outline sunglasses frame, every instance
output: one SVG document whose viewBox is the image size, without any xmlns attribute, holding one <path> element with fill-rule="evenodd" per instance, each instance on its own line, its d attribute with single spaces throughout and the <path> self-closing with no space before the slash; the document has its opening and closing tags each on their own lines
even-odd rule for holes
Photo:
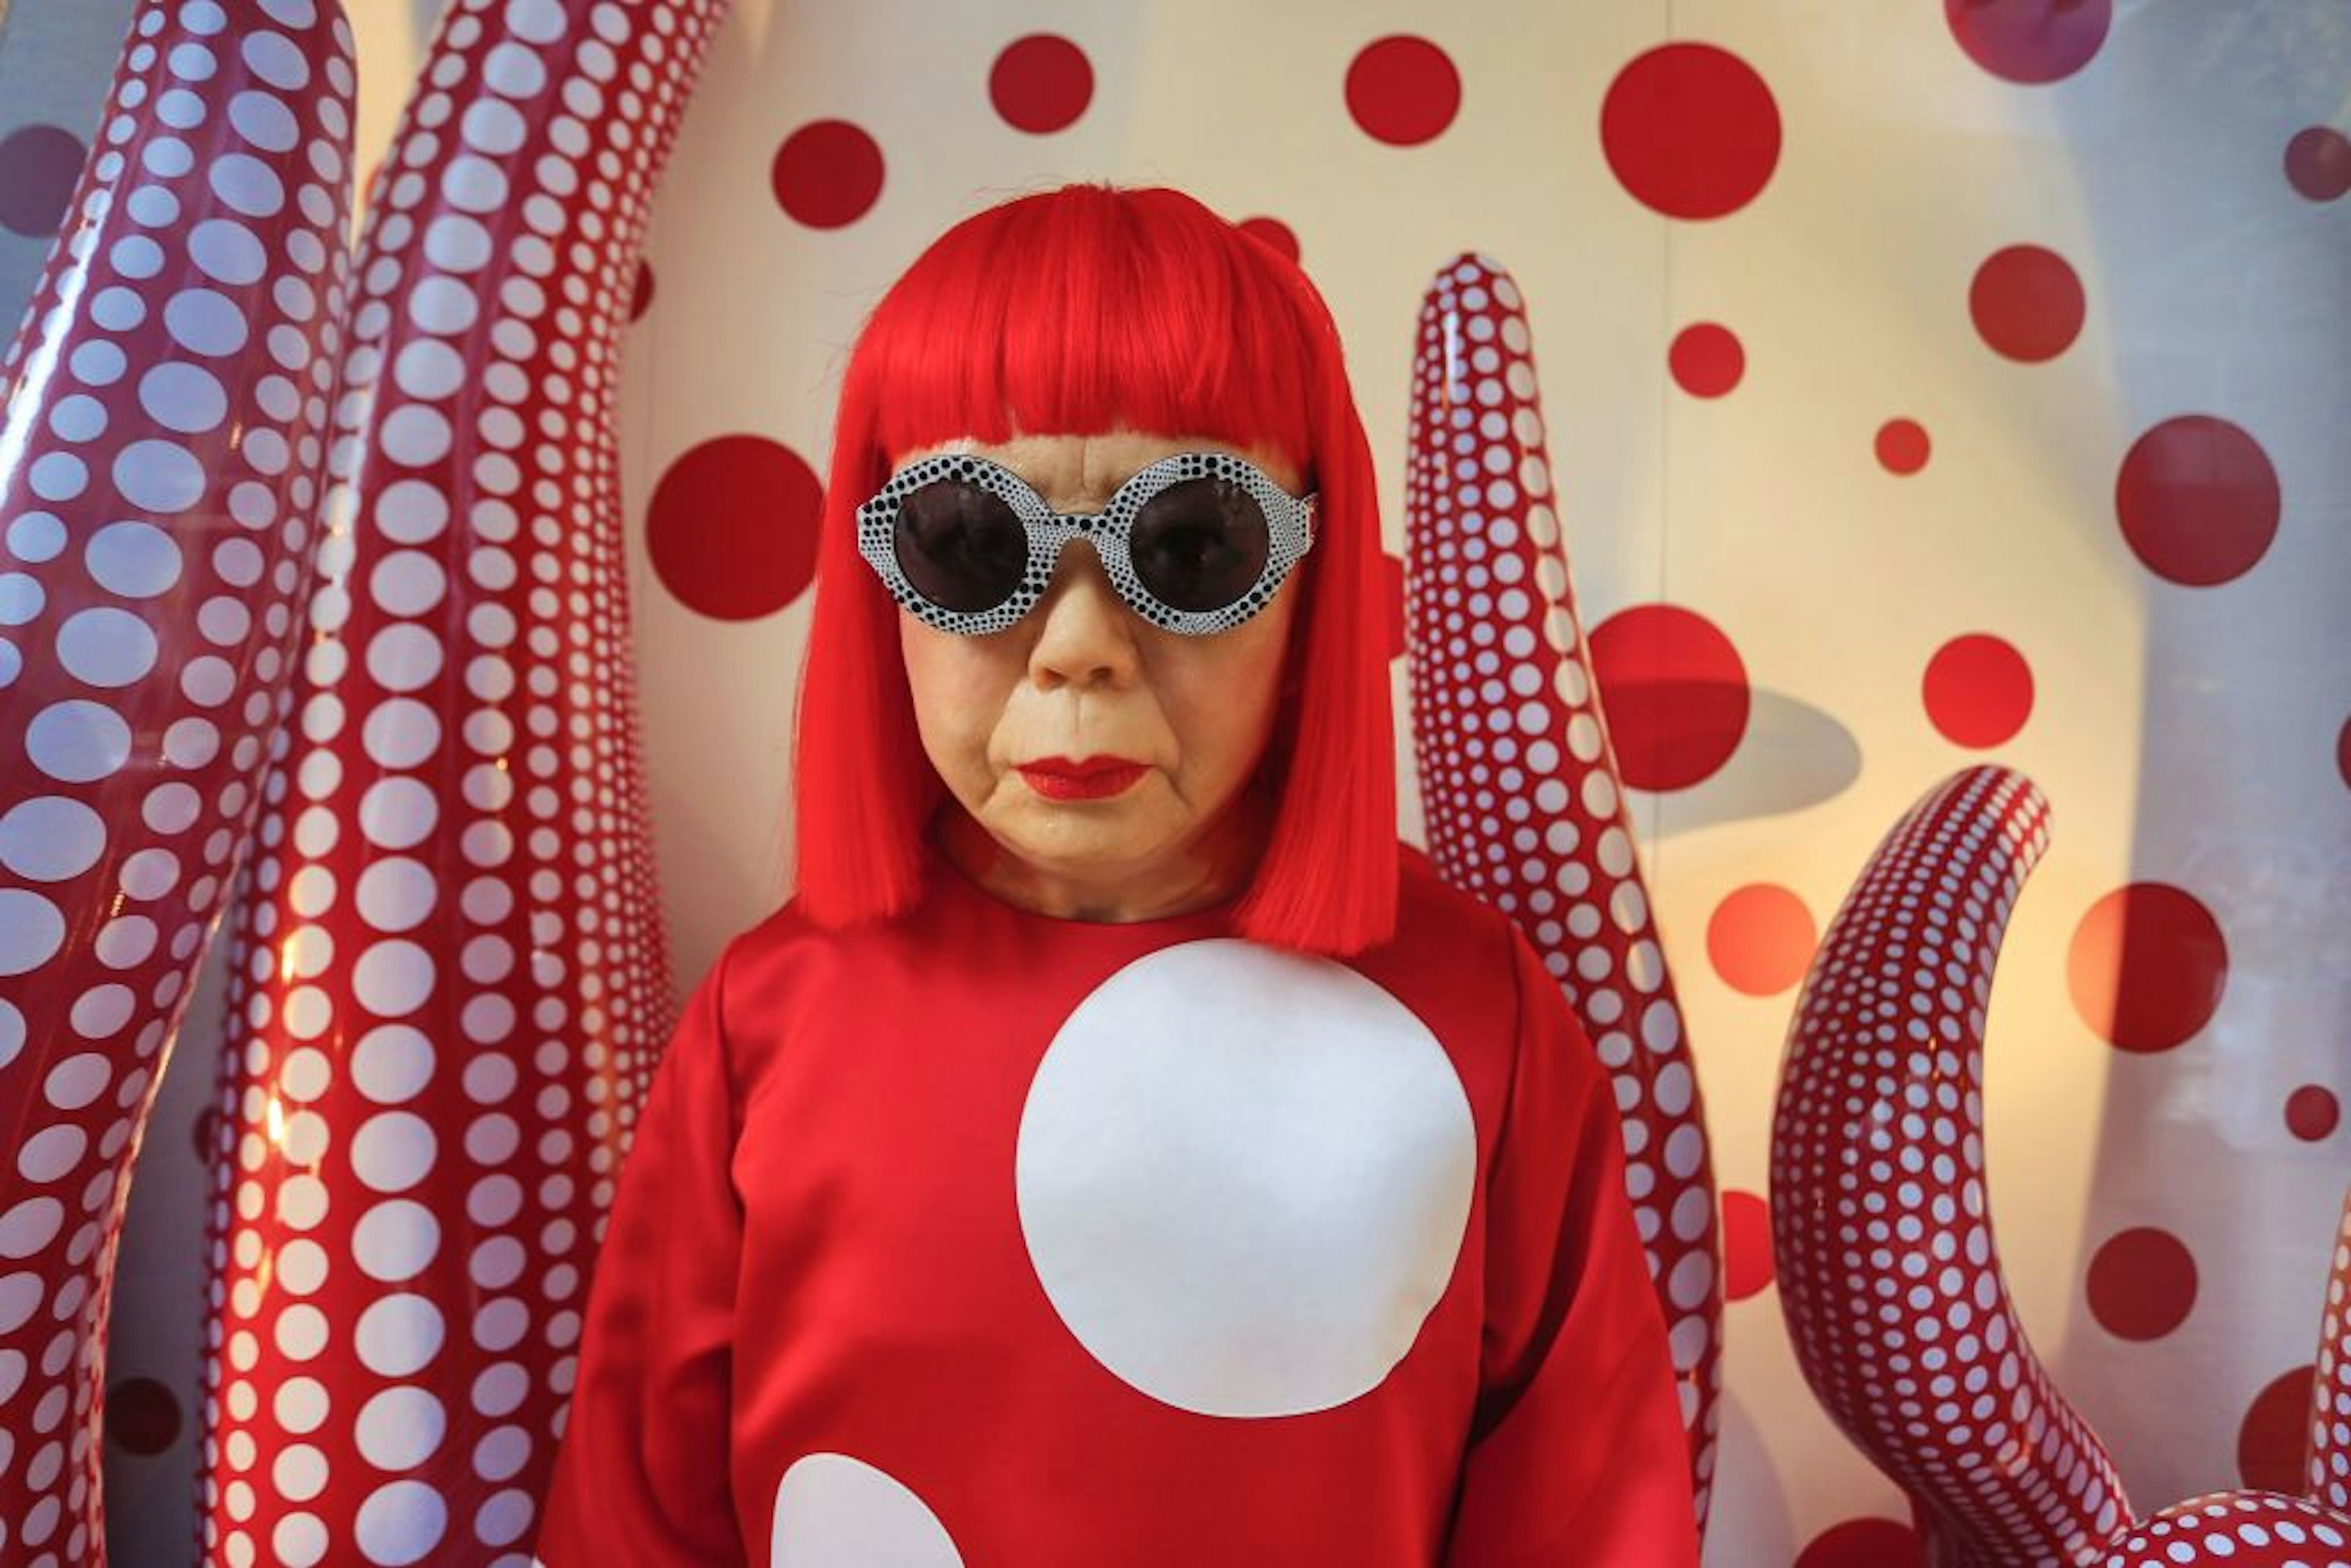
<svg viewBox="0 0 2351 1568">
<path fill-rule="evenodd" d="M 898 471 L 857 513 L 859 550 L 900 605 L 933 628 L 977 637 L 1017 624 L 1043 597 L 1062 550 L 1072 538 L 1089 538 L 1117 595 L 1129 609 L 1163 630 L 1185 635 L 1209 636 L 1243 624 L 1263 608 L 1315 541 L 1318 497 L 1291 497 L 1254 464 L 1229 453 L 1202 451 L 1176 453 L 1150 463 L 1125 480 L 1099 514 L 1059 514 L 1018 473 L 976 454 L 951 453 L 925 457 Z M 1267 560 L 1258 579 L 1234 603 L 1205 612 L 1180 610 L 1153 596 L 1135 571 L 1129 548 L 1135 517 L 1150 500 L 1178 483 L 1215 476 L 1240 485 L 1257 501 L 1269 525 Z M 900 502 L 924 486 L 948 479 L 973 483 L 1007 502 L 1025 529 L 1029 553 L 1021 582 L 1003 603 L 981 612 L 957 612 L 936 604 L 916 590 L 897 560 L 893 543 Z"/>
</svg>

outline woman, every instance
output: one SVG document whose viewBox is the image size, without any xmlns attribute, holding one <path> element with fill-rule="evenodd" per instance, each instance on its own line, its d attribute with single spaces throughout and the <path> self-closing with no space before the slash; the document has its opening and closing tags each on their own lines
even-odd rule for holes
<svg viewBox="0 0 2351 1568">
<path fill-rule="evenodd" d="M 1290 1564 L 1354 1568 L 1696 1563 L 1685 1450 L 1662 1329 L 1623 1196 L 1614 1099 L 1559 990 L 1505 919 L 1445 887 L 1396 841 L 1374 475 L 1328 310 L 1297 267 L 1175 191 L 1072 186 L 984 211 L 937 240 L 875 308 L 845 376 L 798 730 L 799 894 L 729 946 L 694 997 L 641 1119 L 595 1284 L 574 1400 L 538 1552 L 549 1568 L 772 1562 L 796 1568 Z"/>
</svg>

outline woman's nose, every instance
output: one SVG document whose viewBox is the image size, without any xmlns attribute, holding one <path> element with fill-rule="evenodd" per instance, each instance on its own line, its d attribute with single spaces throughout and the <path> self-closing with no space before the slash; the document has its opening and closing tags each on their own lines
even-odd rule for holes
<svg viewBox="0 0 2351 1568">
<path fill-rule="evenodd" d="M 1031 613 L 1040 626 L 1030 654 L 1031 677 L 1040 685 L 1121 684 L 1134 675 L 1136 650 L 1131 621 L 1091 542 L 1080 538 L 1064 548 L 1046 595 Z"/>
</svg>

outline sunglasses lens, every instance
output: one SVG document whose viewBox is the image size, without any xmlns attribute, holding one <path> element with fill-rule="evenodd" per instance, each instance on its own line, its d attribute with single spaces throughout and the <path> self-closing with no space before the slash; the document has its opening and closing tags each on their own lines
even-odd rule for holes
<svg viewBox="0 0 2351 1568">
<path fill-rule="evenodd" d="M 1228 480 L 1208 476 L 1178 483 L 1153 497 L 1135 515 L 1130 551 L 1137 575 L 1152 595 L 1178 611 L 1201 613 L 1221 610 L 1240 601 L 1265 571 L 1270 548 L 1270 528 L 1262 508 L 1246 487 Z"/>
<path fill-rule="evenodd" d="M 1021 520 L 1005 500 L 979 486 L 960 480 L 940 480 L 920 486 L 901 502 L 893 531 L 893 548 L 900 569 L 920 594 L 943 609 L 962 613 L 980 613 L 1002 605 L 1019 589 L 1027 568 L 1028 540 Z"/>
</svg>

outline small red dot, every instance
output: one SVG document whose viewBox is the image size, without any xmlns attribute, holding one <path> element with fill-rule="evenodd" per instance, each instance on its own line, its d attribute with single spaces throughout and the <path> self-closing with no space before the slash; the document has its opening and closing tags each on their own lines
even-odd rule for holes
<svg viewBox="0 0 2351 1568">
<path fill-rule="evenodd" d="M 741 622 L 769 614 L 796 600 L 812 580 L 822 505 L 821 483 L 806 461 L 788 448 L 764 437 L 737 434 L 710 440 L 684 454 L 662 475 L 650 504 L 645 531 L 648 553 L 662 584 L 686 607 L 715 619 Z"/>
<path fill-rule="evenodd" d="M 1946 0 L 1947 23 L 1959 47 L 1984 70 L 2005 80 L 2026 85 L 2046 84 L 2069 77 L 2087 65 L 2105 42 L 2111 22 L 2112 0 Z"/>
<path fill-rule="evenodd" d="M 2147 568 L 2170 581 L 2190 587 L 2214 586 L 2250 571 L 2267 550 L 2278 528 L 2282 502 L 2277 473 L 2259 443 L 2241 427 L 2217 417 L 2198 414 L 2175 417 L 2151 427 L 2132 444 L 2119 469 L 2116 496 L 2117 516 L 2126 542 Z"/>
<path fill-rule="evenodd" d="M 2086 1295 L 2094 1318 L 2118 1338 L 2137 1342 L 2158 1339 L 2179 1326 L 2193 1307 L 2198 1291 L 2198 1273 L 2192 1255 L 2179 1239 L 2164 1229 L 2149 1227 L 2124 1230 L 2108 1239 L 2094 1254 L 2087 1272 Z"/>
<path fill-rule="evenodd" d="M 1351 116 L 1365 133 L 1384 143 L 1400 146 L 1418 145 L 1431 141 L 1450 126 L 1459 109 L 1462 93 L 1459 73 L 1447 53 L 1426 37 L 1395 34 L 1374 41 L 1355 54 L 1345 75 L 1344 98 Z"/>
<path fill-rule="evenodd" d="M 2338 770 L 2347 786 L 2351 786 L 2351 719 L 2346 719 L 2337 737 L 2336 758 Z"/>
<path fill-rule="evenodd" d="M 1017 40 L 1000 51 L 989 73 L 989 97 L 998 113 L 1012 127 L 1036 135 L 1058 131 L 1077 120 L 1090 104 L 1095 80 L 1086 53 L 1068 38 L 1051 34 L 1033 34 Z"/>
<path fill-rule="evenodd" d="M 2241 1481 L 2249 1488 L 2301 1496 L 2306 1480 L 2304 1466 L 2313 1402 L 2315 1364 L 2286 1371 L 2262 1388 L 2252 1401 L 2241 1423 L 2237 1448 L 2237 1462 Z"/>
<path fill-rule="evenodd" d="M 828 229 L 844 226 L 868 213 L 878 198 L 883 183 L 883 159 L 878 144 L 861 128 L 841 120 L 812 121 L 791 133 L 779 146 L 771 167 L 771 186 L 777 201 L 788 215 L 810 228 Z"/>
<path fill-rule="evenodd" d="M 57 234 L 62 225 L 87 157 L 83 143 L 70 132 L 55 125 L 37 123 L 21 127 L 0 140 L 0 227 L 24 237 L 46 239 Z"/>
<path fill-rule="evenodd" d="M 121 1452 L 144 1458 L 162 1455 L 176 1442 L 183 1423 L 178 1397 L 166 1385 L 152 1378 L 133 1376 L 116 1383 L 107 1391 L 103 1421 L 104 1432 L 109 1444 Z"/>
<path fill-rule="evenodd" d="M 1801 983 L 1817 947 L 1818 935 L 1813 916 L 1797 894 L 1777 883 L 1759 883 L 1740 887 L 1726 896 L 1710 915 L 1705 938 L 1709 960 L 1725 983 L 1743 994 L 1759 997 L 1776 996 Z"/>
<path fill-rule="evenodd" d="M 1589 636 L 1593 667 L 1622 779 L 1632 787 L 1657 790 L 1686 789 L 1713 775 L 1729 760 L 1745 734 L 1752 704 L 1746 667 L 1730 640 L 1708 619 L 1680 605 L 1649 604 L 1630 607 L 1604 621 Z"/>
<path fill-rule="evenodd" d="M 1911 1526 L 1889 1520 L 1869 1518 L 1844 1521 L 1816 1537 L 1800 1552 L 1793 1568 L 1921 1568 L 1924 1560 L 1921 1542 Z"/>
<path fill-rule="evenodd" d="M 1386 644 L 1388 658 L 1393 661 L 1403 656 L 1406 649 L 1406 620 L 1405 596 L 1405 562 L 1395 554 L 1384 551 L 1382 556 L 1384 592 Z"/>
<path fill-rule="evenodd" d="M 1970 286 L 1969 308 L 1978 332 L 1987 345 L 2004 357 L 2028 363 L 2046 361 L 2063 352 L 2079 335 L 2085 315 L 2085 294 L 2075 269 L 2057 253 L 2041 246 L 2019 244 L 1994 253 L 1980 266 Z"/>
<path fill-rule="evenodd" d="M 191 1129 L 192 1141 L 199 1163 L 209 1168 L 219 1154 L 217 1146 L 222 1123 L 222 1112 L 216 1105 L 206 1105 L 198 1112 Z"/>
<path fill-rule="evenodd" d="M 1604 100 L 1600 130 L 1604 155 L 1620 183 L 1636 201 L 1670 217 L 1712 219 L 1740 210 L 1761 193 L 1776 167 L 1782 145 L 1782 121 L 1773 96 L 1760 74 L 1740 57 L 1709 44 L 1675 43 L 1650 49 L 1626 65 L 1614 79 Z"/>
<path fill-rule="evenodd" d="M 1734 1189 L 1724 1192 L 1722 1202 L 1726 1294 L 1730 1301 L 1747 1300 L 1771 1287 L 1776 1276 L 1768 1203 L 1756 1194 Z"/>
<path fill-rule="evenodd" d="M 2084 915 L 2072 937 L 2067 958 L 2068 990 L 2078 1013 L 2095 1032 L 2121 1050 L 2137 1053 L 2157 1053 L 2178 1047 L 2203 1028 L 2219 1007 L 2228 979 L 2229 948 L 2217 919 L 2193 894 L 2168 883 L 2147 882 L 2129 884 L 2102 897 Z"/>
<path fill-rule="evenodd" d="M 1287 225 L 1275 218 L 1259 215 L 1242 220 L 1238 226 L 1245 233 L 1296 263 L 1301 259 L 1300 244 L 1293 231 Z"/>
<path fill-rule="evenodd" d="M 1699 322 L 1681 329 L 1669 347 L 1669 368 L 1677 382 L 1690 395 L 1706 398 L 1720 397 L 1737 386 L 1742 378 L 1745 364 L 1743 346 L 1734 332 L 1718 323 Z"/>
<path fill-rule="evenodd" d="M 1888 421 L 1879 428 L 1875 439 L 1875 452 L 1879 464 L 1892 474 L 1905 476 L 1917 473 L 1926 465 L 1931 452 L 1931 444 L 1928 434 L 1922 425 L 1907 418 L 1896 418 Z"/>
<path fill-rule="evenodd" d="M 638 265 L 633 283 L 628 319 L 632 323 L 642 319 L 649 309 L 654 298 L 656 288 L 654 274 L 650 263 L 641 258 Z"/>
<path fill-rule="evenodd" d="M 2285 1124 L 2294 1136 L 2304 1142 L 2320 1142 L 2331 1136 L 2340 1124 L 2341 1109 L 2338 1098 L 2331 1090 L 2320 1085 L 2312 1084 L 2299 1087 L 2288 1097 L 2284 1111 Z"/>
<path fill-rule="evenodd" d="M 1977 748 L 1999 746 L 2012 737 L 2031 716 L 2035 686 L 2028 663 L 2011 643 L 1989 633 L 1972 633 L 1948 641 L 1929 660 L 1921 685 L 1926 710 L 1936 729 L 1955 745 Z"/>
<path fill-rule="evenodd" d="M 2351 190 L 2351 139 L 2331 127 L 2308 127 L 2289 141 L 2283 157 L 2284 172 L 2294 190 L 2312 202 L 2332 202 Z"/>
</svg>

